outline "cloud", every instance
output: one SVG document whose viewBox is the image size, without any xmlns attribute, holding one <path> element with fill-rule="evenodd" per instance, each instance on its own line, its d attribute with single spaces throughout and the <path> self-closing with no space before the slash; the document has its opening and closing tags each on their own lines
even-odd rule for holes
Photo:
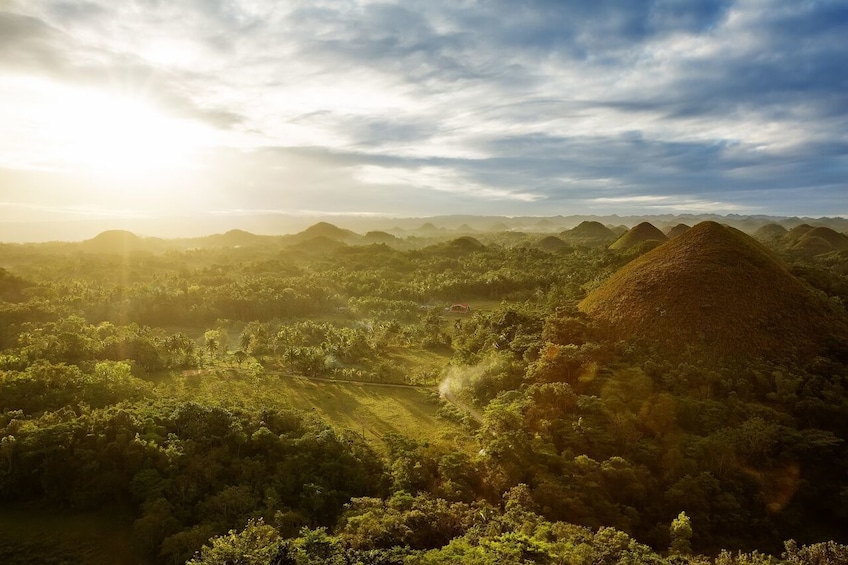
<svg viewBox="0 0 848 565">
<path fill-rule="evenodd" d="M 380 2 L 361 0 L 275 2 L 258 0 L 160 2 L 54 1 L 13 2 L 0 16 L 0 97 L 5 75 L 36 74 L 57 83 L 142 93 L 166 113 L 206 124 L 221 133 L 210 159 L 187 177 L 204 186 L 214 209 L 312 209 L 406 214 L 425 209 L 431 212 L 558 213 L 599 205 L 696 210 L 715 205 L 717 211 L 803 208 L 832 212 L 848 172 L 848 108 L 842 67 L 848 34 L 848 7 L 838 1 L 772 3 L 749 0 L 649 0 L 634 2 L 583 0 Z"/>
<path fill-rule="evenodd" d="M 172 114 L 205 121 L 217 127 L 230 127 L 240 122 L 241 118 L 238 114 L 221 108 L 205 107 L 198 97 L 186 93 L 196 91 L 198 76 L 190 71 L 177 72 L 156 67 L 138 55 L 86 42 L 39 18 L 18 14 L 0 12 L 0 69 L 30 75 L 40 75 L 60 83 L 112 91 L 118 94 L 142 97 Z M 108 13 L 105 8 L 91 4 L 77 6 L 59 2 L 54 12 L 57 16 L 56 22 L 88 22 L 106 17 Z"/>
</svg>

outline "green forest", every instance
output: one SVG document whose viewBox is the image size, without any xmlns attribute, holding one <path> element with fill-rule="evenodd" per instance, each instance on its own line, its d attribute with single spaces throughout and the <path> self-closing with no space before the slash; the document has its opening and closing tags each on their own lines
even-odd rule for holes
<svg viewBox="0 0 848 565">
<path fill-rule="evenodd" d="M 668 231 L 641 224 L 630 229 L 586 222 L 562 233 L 424 231 L 400 237 L 382 231 L 359 235 L 323 223 L 295 236 L 262 236 L 236 231 L 204 238 L 165 241 L 116 231 L 80 243 L 0 244 L 0 560 L 4 563 L 275 564 L 418 564 L 455 563 L 848 564 L 848 237 L 827 228 L 765 226 L 751 235 L 711 221 Z"/>
</svg>

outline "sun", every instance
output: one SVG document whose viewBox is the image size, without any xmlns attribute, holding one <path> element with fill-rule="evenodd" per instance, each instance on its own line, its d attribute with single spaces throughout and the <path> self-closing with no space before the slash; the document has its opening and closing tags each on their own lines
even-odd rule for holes
<svg viewBox="0 0 848 565">
<path fill-rule="evenodd" d="M 82 89 L 64 89 L 44 117 L 42 125 L 55 162 L 61 168 L 128 179 L 141 176 L 150 176 L 189 167 L 197 151 L 207 143 L 209 136 L 208 128 L 194 121 L 171 116 L 163 112 L 142 96 L 124 95 L 111 92 Z"/>
</svg>

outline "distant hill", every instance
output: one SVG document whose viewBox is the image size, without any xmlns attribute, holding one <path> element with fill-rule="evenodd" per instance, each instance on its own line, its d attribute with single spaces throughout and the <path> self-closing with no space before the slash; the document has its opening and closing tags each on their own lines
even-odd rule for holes
<svg viewBox="0 0 848 565">
<path fill-rule="evenodd" d="M 613 226 L 609 225 L 608 227 L 614 234 L 616 239 L 620 237 L 629 231 L 628 227 L 624 225 L 619 225 Z"/>
<path fill-rule="evenodd" d="M 476 251 L 485 248 L 485 245 L 475 238 L 470 236 L 464 236 L 450 241 L 446 244 L 450 247 L 459 250 L 470 251 Z"/>
<path fill-rule="evenodd" d="M 417 229 L 417 231 L 425 233 L 432 233 L 440 231 L 434 224 L 430 222 L 426 222 Z"/>
<path fill-rule="evenodd" d="M 783 226 L 776 223 L 770 223 L 759 228 L 753 233 L 753 237 L 759 241 L 766 243 L 772 243 L 780 241 L 789 231 Z"/>
<path fill-rule="evenodd" d="M 323 235 L 320 235 L 306 240 L 300 241 L 289 246 L 288 250 L 300 252 L 307 255 L 321 255 L 333 252 L 340 248 L 347 247 L 345 243 L 328 237 Z"/>
<path fill-rule="evenodd" d="M 396 236 L 386 232 L 382 231 L 371 231 L 366 233 L 364 237 L 365 241 L 369 243 L 384 243 L 389 245 L 398 243 L 402 241 L 401 239 Z"/>
<path fill-rule="evenodd" d="M 568 244 L 558 237 L 554 236 L 548 236 L 536 243 L 536 247 L 544 251 L 551 252 L 559 251 L 559 250 L 570 247 Z"/>
<path fill-rule="evenodd" d="M 548 218 L 543 218 L 535 223 L 535 228 L 542 232 L 546 232 L 555 231 L 557 228 L 557 224 Z"/>
<path fill-rule="evenodd" d="M 812 290 L 789 272 L 782 262 L 763 246 L 742 232 L 713 222 L 704 222 L 627 264 L 581 302 L 579 307 L 595 319 L 607 324 L 611 333 L 623 338 L 641 337 L 655 342 L 663 352 L 683 352 L 691 348 L 705 356 L 719 359 L 755 357 L 779 358 L 796 355 L 807 358 L 817 354 L 834 343 L 844 343 L 848 338 L 845 318 L 832 312 Z"/>
<path fill-rule="evenodd" d="M 99 234 L 93 238 L 82 242 L 83 249 L 87 251 L 102 253 L 114 253 L 121 254 L 136 251 L 142 248 L 142 238 L 131 232 L 124 230 L 107 230 Z"/>
<path fill-rule="evenodd" d="M 807 231 L 792 245 L 791 249 L 797 251 L 805 251 L 813 254 L 826 253 L 832 251 L 839 251 L 848 250 L 848 236 L 837 232 L 827 227 L 816 227 Z"/>
<path fill-rule="evenodd" d="M 566 242 L 574 245 L 593 246 L 605 246 L 616 239 L 615 233 L 610 229 L 599 222 L 593 221 L 584 221 L 575 227 L 569 230 L 562 232 L 559 236 Z"/>
<path fill-rule="evenodd" d="M 796 226 L 790 229 L 781 239 L 782 243 L 788 247 L 790 247 L 796 244 L 804 234 L 815 229 L 810 225 L 805 223 Z"/>
<path fill-rule="evenodd" d="M 632 228 L 609 246 L 609 249 L 622 251 L 643 246 L 652 242 L 658 244 L 667 241 L 668 237 L 661 231 L 652 224 L 648 222 L 642 222 Z"/>
<path fill-rule="evenodd" d="M 666 236 L 670 239 L 676 238 L 684 233 L 690 229 L 690 226 L 681 223 L 676 225 L 672 227 L 666 232 Z"/>
<path fill-rule="evenodd" d="M 485 249 L 485 245 L 474 237 L 468 236 L 461 237 L 431 245 L 425 248 L 434 252 L 441 253 L 447 256 L 456 257 L 460 257 L 476 251 L 480 251 Z"/>
<path fill-rule="evenodd" d="M 232 229 L 223 234 L 215 234 L 199 239 L 198 243 L 202 246 L 236 247 L 258 245 L 265 243 L 273 238 L 270 236 L 262 236 L 238 229 Z"/>
<path fill-rule="evenodd" d="M 320 222 L 311 226 L 305 230 L 289 237 L 289 241 L 296 243 L 306 242 L 315 238 L 324 238 L 338 242 L 349 243 L 354 243 L 360 241 L 363 237 L 350 230 L 340 228 L 332 224 L 325 222 Z"/>
</svg>

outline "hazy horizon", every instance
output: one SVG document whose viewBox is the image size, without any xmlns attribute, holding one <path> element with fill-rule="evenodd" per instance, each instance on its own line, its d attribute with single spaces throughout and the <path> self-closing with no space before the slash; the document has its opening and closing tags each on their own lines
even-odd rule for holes
<svg viewBox="0 0 848 565">
<path fill-rule="evenodd" d="M 0 222 L 0 243 L 78 242 L 91 239 L 103 232 L 118 230 L 131 232 L 139 236 L 169 239 L 193 238 L 225 233 L 232 230 L 240 230 L 259 235 L 275 236 L 296 234 L 320 222 L 325 222 L 361 235 L 371 231 L 388 231 L 402 235 L 414 235 L 424 224 L 429 223 L 446 232 L 472 231 L 489 232 L 506 230 L 533 233 L 554 233 L 573 228 L 583 220 L 593 220 L 612 226 L 630 227 L 646 220 L 662 228 L 680 223 L 691 226 L 709 218 L 750 232 L 767 223 L 780 223 L 788 228 L 803 223 L 826 226 L 848 234 L 848 218 L 841 216 L 822 216 L 818 217 L 730 214 L 620 214 L 612 213 L 603 215 L 579 214 L 564 214 L 552 216 L 495 216 L 473 215 L 395 216 L 338 214 L 334 215 L 285 215 L 281 214 L 193 217 L 173 217 L 80 219 L 76 221 L 54 222 Z"/>
</svg>

